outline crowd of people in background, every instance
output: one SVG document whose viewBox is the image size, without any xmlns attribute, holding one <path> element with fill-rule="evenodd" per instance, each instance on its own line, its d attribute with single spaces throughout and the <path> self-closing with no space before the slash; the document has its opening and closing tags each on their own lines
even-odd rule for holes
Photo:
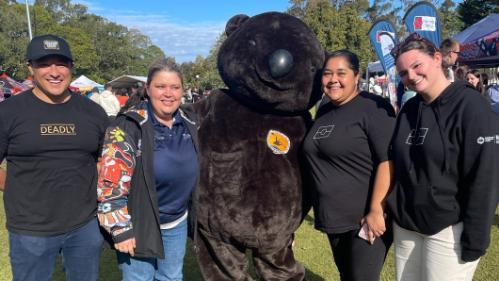
<svg viewBox="0 0 499 281">
<path fill-rule="evenodd" d="M 452 39 L 445 39 L 441 44 L 439 49 L 443 56 L 443 62 L 446 67 L 446 76 L 449 81 L 467 81 L 481 93 L 491 104 L 495 112 L 499 113 L 499 72 L 492 75 L 489 79 L 489 74 L 482 69 L 472 68 L 466 65 L 459 66 L 457 62 L 460 51 L 459 42 Z M 88 91 L 80 91 L 77 87 L 74 91 L 83 95 L 102 106 L 111 119 L 116 116 L 121 108 L 129 108 L 126 105 L 129 98 L 134 96 L 134 99 L 144 99 L 144 82 L 137 82 L 127 87 L 117 87 L 113 88 L 111 84 L 106 83 L 102 92 L 96 87 Z M 359 90 L 366 91 L 385 98 L 389 100 L 388 82 L 387 76 L 376 74 L 367 80 L 359 78 Z M 185 88 L 182 98 L 182 103 L 194 103 L 210 95 L 212 88 L 208 86 L 203 89 L 193 88 Z M 400 81 L 397 87 L 397 104 L 394 106 L 396 111 L 409 99 L 413 97 L 416 93 L 407 88 Z M 2 93 L 5 95 L 1 101 L 11 96 L 6 88 Z M 0 91 L 2 86 L 0 83 Z M 29 87 L 33 87 L 32 83 Z"/>
<path fill-rule="evenodd" d="M 499 71 L 490 77 L 489 74 L 482 69 L 472 68 L 466 65 L 460 66 L 457 65 L 457 57 L 459 53 L 459 42 L 448 39 L 451 42 L 458 45 L 448 45 L 458 49 L 456 50 L 447 51 L 447 56 L 443 55 L 444 64 L 447 65 L 446 72 L 446 77 L 450 82 L 459 81 L 463 81 L 467 82 L 475 88 L 483 97 L 489 101 L 494 111 L 499 113 Z M 365 81 L 360 83 L 360 89 L 389 99 L 388 88 L 388 80 L 383 76 L 376 75 L 369 78 L 367 84 Z M 406 87 L 400 82 L 397 88 L 397 111 L 409 99 L 415 96 L 416 92 L 412 91 Z M 447 45 L 443 44 L 440 50 L 445 50 Z M 446 52 L 442 51 L 442 55 Z"/>
<path fill-rule="evenodd" d="M 89 91 L 75 91 L 85 96 L 103 107 L 103 108 L 111 119 L 117 116 L 118 112 L 123 108 L 128 108 L 127 103 L 130 98 L 134 97 L 131 102 L 135 102 L 135 99 L 144 100 L 145 98 L 145 90 L 143 82 L 137 82 L 127 88 L 113 88 L 112 84 L 106 83 L 104 87 L 104 91 L 100 92 L 98 87 L 95 87 Z M 204 89 L 188 88 L 183 91 L 182 100 L 182 104 L 187 103 L 193 103 L 209 96 L 212 88 L 208 86 Z"/>
<path fill-rule="evenodd" d="M 444 62 L 449 65 L 446 71 L 446 76 L 451 82 L 456 81 L 467 81 L 481 93 L 491 104 L 495 112 L 499 113 L 499 72 L 490 79 L 487 73 L 477 69 L 466 66 L 456 66 L 456 60 L 451 59 Z M 105 84 L 105 91 L 99 92 L 99 88 L 95 87 L 90 91 L 80 93 L 102 106 L 110 118 L 115 117 L 121 108 L 124 108 L 129 98 L 133 96 L 141 96 L 140 99 L 143 99 L 144 86 L 142 82 L 138 82 L 127 88 L 114 88 L 109 84 Z M 366 80 L 359 78 L 359 90 L 368 92 L 389 99 L 388 92 L 388 82 L 384 76 L 375 75 Z M 188 88 L 184 90 L 182 98 L 182 103 L 194 103 L 210 95 L 211 87 L 207 87 L 204 89 Z M 400 82 L 397 88 L 397 111 L 409 99 L 416 95 L 416 93 L 407 88 Z M 453 57 L 458 55 L 459 51 L 449 51 L 448 55 Z"/>
</svg>

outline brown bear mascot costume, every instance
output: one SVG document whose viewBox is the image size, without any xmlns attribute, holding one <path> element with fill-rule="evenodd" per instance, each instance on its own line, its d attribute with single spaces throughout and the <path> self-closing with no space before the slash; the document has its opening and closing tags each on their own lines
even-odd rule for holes
<svg viewBox="0 0 499 281">
<path fill-rule="evenodd" d="M 208 98 L 192 105 L 199 118 L 200 168 L 200 177 L 194 214 L 197 218 L 196 249 L 198 260 L 204 279 L 210 281 L 237 280 L 253 280 L 248 271 L 247 250 L 251 251 L 255 270 L 260 280 L 305 280 L 305 268 L 295 260 L 291 246 L 294 233 L 300 225 L 305 210 L 303 206 L 303 183 L 300 171 L 299 150 L 310 120 L 308 111 L 320 97 L 320 72 L 324 59 L 324 52 L 314 34 L 301 20 L 287 14 L 271 12 L 254 16 L 238 15 L 230 19 L 226 27 L 227 36 L 218 53 L 218 67 L 220 74 L 228 89 L 214 90 Z"/>
</svg>

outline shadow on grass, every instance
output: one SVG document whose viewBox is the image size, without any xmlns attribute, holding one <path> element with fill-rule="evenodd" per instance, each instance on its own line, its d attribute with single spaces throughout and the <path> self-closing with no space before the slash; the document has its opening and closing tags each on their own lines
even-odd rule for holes
<svg viewBox="0 0 499 281">
<path fill-rule="evenodd" d="M 314 226 L 314 219 L 310 214 L 310 213 L 306 215 L 304 221 L 305 222 L 309 225 Z"/>
<path fill-rule="evenodd" d="M 194 250 L 192 246 L 192 242 L 193 241 L 189 240 L 185 259 L 184 260 L 184 280 L 188 280 L 199 281 L 203 280 L 202 275 L 201 275 Z"/>
<path fill-rule="evenodd" d="M 325 281 L 325 279 L 311 271 L 307 268 L 305 268 L 306 272 L 306 280 L 309 281 Z"/>
</svg>

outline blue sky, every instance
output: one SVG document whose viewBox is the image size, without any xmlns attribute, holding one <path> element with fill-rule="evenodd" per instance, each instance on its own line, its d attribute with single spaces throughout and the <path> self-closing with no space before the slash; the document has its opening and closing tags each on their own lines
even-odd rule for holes
<svg viewBox="0 0 499 281">
<path fill-rule="evenodd" d="M 231 16 L 242 13 L 250 16 L 269 11 L 286 11 L 289 6 L 289 0 L 159 0 L 151 1 L 137 0 L 133 1 L 127 0 L 116 1 L 104 0 L 73 0 L 72 3 L 80 3 L 88 7 L 89 12 L 102 16 L 111 21 L 133 28 L 139 29 L 144 34 L 149 36 L 154 44 L 160 47 L 166 55 L 175 57 L 177 62 L 193 61 L 197 55 L 206 56 L 219 35 L 224 31 L 225 25 Z"/>
</svg>

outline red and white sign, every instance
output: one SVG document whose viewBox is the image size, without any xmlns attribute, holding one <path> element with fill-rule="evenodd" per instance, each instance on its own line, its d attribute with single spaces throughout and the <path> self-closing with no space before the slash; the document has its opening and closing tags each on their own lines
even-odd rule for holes
<svg viewBox="0 0 499 281">
<path fill-rule="evenodd" d="M 435 17 L 425 16 L 416 16 L 413 22 L 414 30 L 427 31 L 436 31 L 436 19 Z"/>
</svg>

